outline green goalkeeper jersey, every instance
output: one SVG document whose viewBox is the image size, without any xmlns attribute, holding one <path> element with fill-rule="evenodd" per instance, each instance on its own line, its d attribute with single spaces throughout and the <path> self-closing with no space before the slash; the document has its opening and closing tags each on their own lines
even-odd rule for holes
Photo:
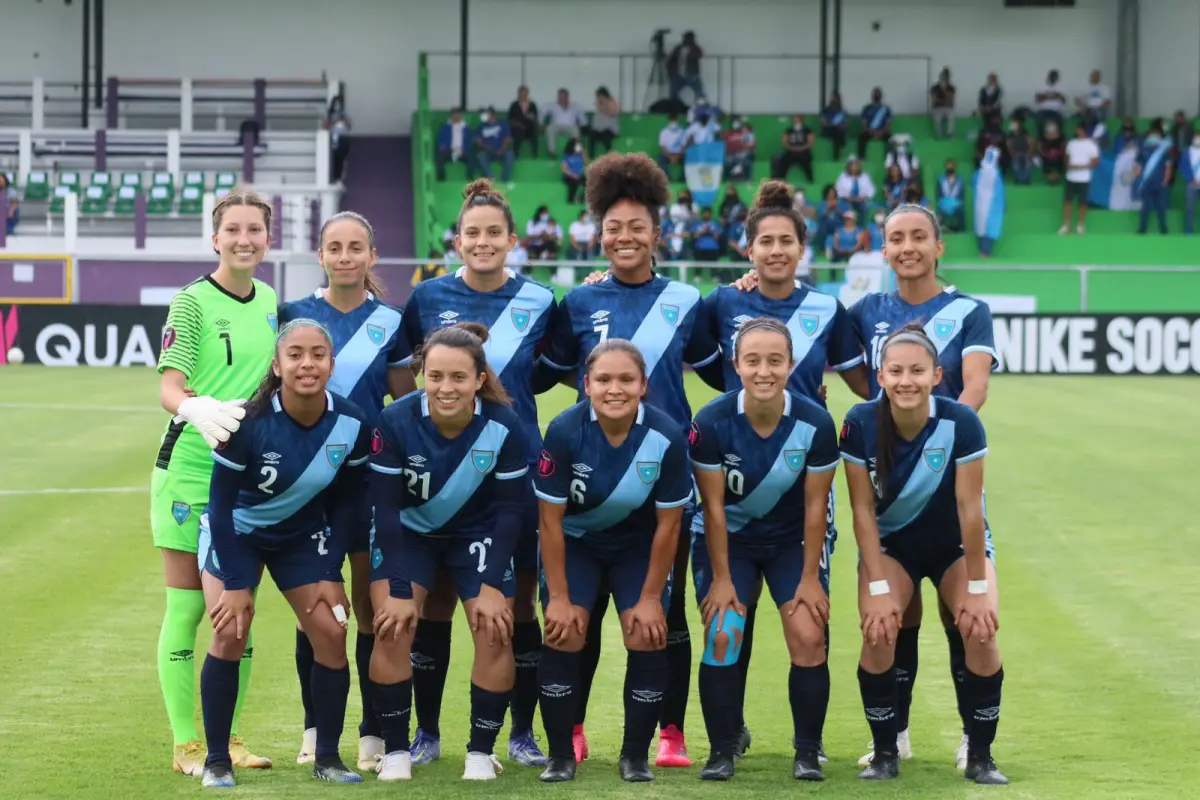
<svg viewBox="0 0 1200 800">
<path fill-rule="evenodd" d="M 219 401 L 249 399 L 268 371 L 273 356 L 277 331 L 277 297 L 270 285 L 254 279 L 251 293 L 245 299 L 229 293 L 209 275 L 184 287 L 171 299 L 158 365 L 160 375 L 167 368 L 179 370 L 187 377 L 186 385 L 199 396 L 210 396 Z M 155 465 L 161 469 L 210 472 L 213 464 L 210 450 L 197 430 L 184 423 L 168 422 Z"/>
</svg>

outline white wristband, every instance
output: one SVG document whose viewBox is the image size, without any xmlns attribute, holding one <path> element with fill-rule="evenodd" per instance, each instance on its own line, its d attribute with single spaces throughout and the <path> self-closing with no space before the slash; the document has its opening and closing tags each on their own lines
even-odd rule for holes
<svg viewBox="0 0 1200 800">
<path fill-rule="evenodd" d="M 872 581 L 868 584 L 869 596 L 875 596 L 890 594 L 890 587 L 887 580 Z"/>
<path fill-rule="evenodd" d="M 977 595 L 987 594 L 989 587 L 988 580 L 985 579 L 981 580 L 969 580 L 967 590 L 968 594 Z"/>
</svg>

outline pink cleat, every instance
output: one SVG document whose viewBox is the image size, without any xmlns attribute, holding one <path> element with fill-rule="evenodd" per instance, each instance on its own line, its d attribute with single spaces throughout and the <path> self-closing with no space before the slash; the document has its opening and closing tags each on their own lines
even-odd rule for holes
<svg viewBox="0 0 1200 800">
<path fill-rule="evenodd" d="M 658 751 L 656 761 L 656 767 L 679 767 L 684 768 L 691 767 L 692 763 L 688 755 L 684 734 L 673 724 L 660 730 Z"/>
<path fill-rule="evenodd" d="M 588 759 L 589 755 L 588 744 L 586 735 L 582 724 L 574 726 L 572 737 L 576 764 Z"/>
</svg>

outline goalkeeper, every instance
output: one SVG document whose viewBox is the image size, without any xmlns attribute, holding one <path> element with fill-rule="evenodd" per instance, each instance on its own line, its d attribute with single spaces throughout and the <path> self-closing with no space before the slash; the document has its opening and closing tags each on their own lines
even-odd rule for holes
<svg viewBox="0 0 1200 800">
<path fill-rule="evenodd" d="M 213 459 L 210 452 L 237 430 L 244 415 L 241 403 L 250 397 L 267 372 L 275 349 L 277 299 L 273 288 L 252 276 L 269 248 L 272 208 L 252 193 L 230 193 L 218 203 L 213 213 L 213 245 L 221 260 L 216 271 L 180 289 L 170 304 L 158 367 L 161 377 L 161 406 L 173 416 L 163 436 L 151 480 L 150 518 L 154 544 L 162 552 L 168 601 L 158 644 L 158 673 L 174 740 L 173 770 L 199 777 L 206 757 L 195 724 L 195 678 L 193 656 L 198 626 L 206 613 L 197 560 L 199 520 L 208 501 Z M 245 697 L 253 651 L 249 640 L 240 666 L 238 699 L 229 750 L 235 767 L 270 768 L 271 760 L 248 753 L 238 734 L 237 720 Z M 275 475 L 263 475 L 260 488 L 268 492 Z"/>
</svg>

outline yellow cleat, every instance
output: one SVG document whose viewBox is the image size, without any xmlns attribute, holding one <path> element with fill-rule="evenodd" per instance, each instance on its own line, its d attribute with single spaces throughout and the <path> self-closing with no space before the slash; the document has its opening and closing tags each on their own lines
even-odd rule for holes
<svg viewBox="0 0 1200 800">
<path fill-rule="evenodd" d="M 242 737 L 234 735 L 229 740 L 229 750 L 233 766 L 239 768 L 262 769 L 268 769 L 272 767 L 271 759 L 250 753 L 246 747 Z"/>
<path fill-rule="evenodd" d="M 198 740 L 191 740 L 183 744 L 175 745 L 174 749 L 172 770 L 186 775 L 200 778 L 203 772 L 206 755 L 206 748 Z"/>
</svg>

